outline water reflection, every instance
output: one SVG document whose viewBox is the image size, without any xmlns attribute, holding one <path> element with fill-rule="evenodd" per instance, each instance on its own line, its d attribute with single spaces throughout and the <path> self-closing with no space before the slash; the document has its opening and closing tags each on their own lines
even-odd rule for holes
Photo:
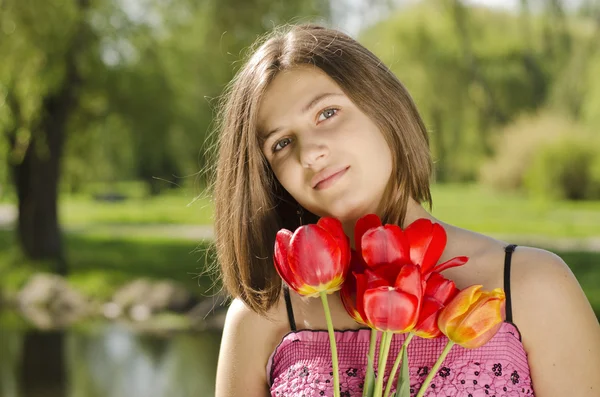
<svg viewBox="0 0 600 397">
<path fill-rule="evenodd" d="M 185 397 L 210 397 L 214 395 L 214 382 L 220 335 L 216 333 L 179 334 L 166 337 L 139 335 L 121 326 L 114 325 L 87 331 L 71 331 L 63 333 L 20 332 L 0 329 L 0 397 L 156 397 L 160 396 Z"/>
</svg>

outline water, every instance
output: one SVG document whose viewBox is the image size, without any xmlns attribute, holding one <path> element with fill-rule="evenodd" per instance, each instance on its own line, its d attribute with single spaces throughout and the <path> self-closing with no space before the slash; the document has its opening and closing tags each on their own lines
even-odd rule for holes
<svg viewBox="0 0 600 397">
<path fill-rule="evenodd" d="M 79 330 L 44 332 L 36 331 L 20 331 L 0 328 L 0 397 L 210 397 L 214 397 L 214 383 L 220 336 L 218 332 L 183 333 L 166 336 L 153 336 L 138 334 L 120 325 L 107 325 L 86 330 Z"/>
</svg>

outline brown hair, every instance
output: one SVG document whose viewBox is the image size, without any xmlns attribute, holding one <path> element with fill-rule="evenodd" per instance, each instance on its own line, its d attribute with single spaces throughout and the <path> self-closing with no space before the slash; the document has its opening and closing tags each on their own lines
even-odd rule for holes
<svg viewBox="0 0 600 397">
<path fill-rule="evenodd" d="M 403 224 L 409 197 L 421 203 L 432 205 L 429 183 L 432 172 L 432 166 L 427 133 L 423 122 L 407 90 L 386 66 L 372 53 L 350 37 L 338 31 L 313 24 L 304 24 L 281 27 L 257 42 L 258 47 L 229 84 L 222 98 L 218 120 L 219 141 L 215 185 L 215 235 L 218 260 L 220 264 L 224 286 L 233 297 L 239 298 L 256 313 L 265 314 L 277 302 L 281 288 L 281 281 L 273 265 L 273 249 L 276 233 L 281 227 L 293 230 L 299 226 L 296 202 L 276 180 L 260 148 L 257 116 L 261 100 L 269 84 L 278 72 L 301 65 L 312 65 L 318 67 L 333 79 L 345 93 L 379 128 L 392 150 L 394 172 L 387 187 L 381 210 L 383 223 Z M 303 223 L 316 223 L 317 217 L 305 211 Z"/>
</svg>

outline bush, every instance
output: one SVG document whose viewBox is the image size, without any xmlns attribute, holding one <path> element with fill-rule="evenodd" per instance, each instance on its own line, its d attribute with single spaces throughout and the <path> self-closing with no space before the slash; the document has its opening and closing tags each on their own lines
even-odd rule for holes
<svg viewBox="0 0 600 397">
<path fill-rule="evenodd" d="M 524 189 L 524 177 L 531 165 L 536 153 L 543 144 L 554 142 L 562 136 L 576 134 L 579 127 L 566 118 L 550 114 L 541 114 L 533 116 L 529 115 L 521 118 L 514 123 L 501 130 L 494 143 L 495 151 L 495 156 L 480 169 L 479 181 L 486 185 L 501 191 L 510 190 L 516 191 Z"/>
<path fill-rule="evenodd" d="M 566 136 L 558 141 L 548 144 L 542 145 L 533 158 L 531 167 L 527 171 L 524 178 L 526 189 L 531 193 L 556 199 L 581 200 L 590 199 L 588 200 L 600 199 L 600 142 L 595 142 L 592 137 L 587 138 L 576 136 Z"/>
</svg>

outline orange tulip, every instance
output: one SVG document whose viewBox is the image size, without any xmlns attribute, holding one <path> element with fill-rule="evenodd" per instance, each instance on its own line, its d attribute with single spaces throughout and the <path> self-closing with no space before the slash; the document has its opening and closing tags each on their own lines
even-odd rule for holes
<svg viewBox="0 0 600 397">
<path fill-rule="evenodd" d="M 499 288 L 489 291 L 480 291 L 482 285 L 473 285 L 459 292 L 440 313 L 438 320 L 438 325 L 441 331 L 445 335 L 453 342 L 467 348 L 477 348 L 488 342 L 497 332 L 505 318 L 505 295 L 503 290 Z"/>
</svg>

